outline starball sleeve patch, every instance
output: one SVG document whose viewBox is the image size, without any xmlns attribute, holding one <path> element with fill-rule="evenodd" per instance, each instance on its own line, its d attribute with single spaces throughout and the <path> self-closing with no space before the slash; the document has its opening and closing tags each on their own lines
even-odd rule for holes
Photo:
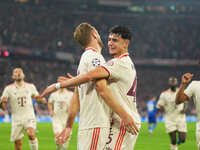
<svg viewBox="0 0 200 150">
<path fill-rule="evenodd" d="M 95 67 L 101 66 L 100 65 L 100 60 L 98 58 L 94 58 L 92 61 L 92 65 Z"/>
</svg>

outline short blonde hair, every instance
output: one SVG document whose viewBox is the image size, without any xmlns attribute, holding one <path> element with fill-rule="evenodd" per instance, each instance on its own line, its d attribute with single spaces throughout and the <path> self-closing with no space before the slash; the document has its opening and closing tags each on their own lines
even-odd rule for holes
<svg viewBox="0 0 200 150">
<path fill-rule="evenodd" d="M 90 43 L 91 39 L 91 33 L 95 28 L 91 25 L 88 23 L 81 23 L 81 24 L 77 26 L 74 32 L 74 38 L 81 46 L 85 48 Z"/>
</svg>

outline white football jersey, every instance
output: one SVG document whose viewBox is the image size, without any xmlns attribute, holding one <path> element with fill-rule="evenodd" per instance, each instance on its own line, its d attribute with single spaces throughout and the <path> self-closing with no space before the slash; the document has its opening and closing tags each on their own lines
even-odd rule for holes
<svg viewBox="0 0 200 150">
<path fill-rule="evenodd" d="M 184 93 L 190 98 L 192 98 L 196 107 L 196 109 L 199 122 L 200 120 L 200 81 L 192 81 L 185 90 Z"/>
<path fill-rule="evenodd" d="M 176 95 L 179 89 L 177 88 L 175 92 L 171 91 L 171 89 L 167 89 L 166 91 L 162 92 L 159 99 L 157 103 L 157 108 L 160 108 L 159 105 L 163 106 L 165 111 L 165 119 L 169 119 L 168 118 L 171 120 L 175 119 L 175 120 L 179 117 L 185 119 L 185 114 L 182 114 L 181 112 L 184 108 L 184 104 L 182 104 L 176 105 L 175 101 L 176 97 Z"/>
<path fill-rule="evenodd" d="M 98 94 L 96 90 L 95 83 L 93 82 L 89 82 L 78 86 L 78 90 L 80 103 L 80 117 L 79 128 L 80 130 L 85 129 L 101 127 L 110 127 L 110 111 L 109 107 L 105 104 L 102 98 Z M 77 74 L 79 75 L 84 74 L 99 66 L 104 63 L 105 63 L 105 61 L 102 55 L 94 49 L 92 48 L 87 48 L 83 54 L 82 54 L 80 62 L 78 67 Z"/>
<path fill-rule="evenodd" d="M 59 91 L 61 90 L 57 90 L 57 91 L 51 94 L 49 98 L 49 101 L 48 102 L 53 104 L 54 118 L 61 118 L 61 117 L 65 119 L 67 118 L 68 110 L 69 109 L 67 109 L 69 105 L 73 95 L 73 92 L 69 91 L 70 90 L 66 90 L 62 92 Z"/>
<path fill-rule="evenodd" d="M 110 88 L 119 104 L 121 104 L 130 115 L 132 115 L 132 116 L 134 120 L 137 124 L 140 124 L 141 121 L 140 116 L 137 110 L 136 99 L 136 92 L 137 82 L 136 71 L 133 63 L 128 53 L 126 53 L 117 58 L 112 59 L 102 66 L 105 70 L 107 70 L 110 76 L 109 77 L 108 82 L 109 88 Z M 117 114 L 114 114 L 113 118 L 118 121 L 121 122 L 121 120 Z"/>
<path fill-rule="evenodd" d="M 24 85 L 20 87 L 16 86 L 16 84 L 13 84 L 6 86 L 4 90 L 1 98 L 6 97 L 8 98 L 11 108 L 12 118 L 13 121 L 18 121 L 22 120 L 35 119 L 35 116 L 32 101 L 32 96 L 38 96 L 39 94 L 34 85 L 29 83 L 24 82 Z"/>
</svg>

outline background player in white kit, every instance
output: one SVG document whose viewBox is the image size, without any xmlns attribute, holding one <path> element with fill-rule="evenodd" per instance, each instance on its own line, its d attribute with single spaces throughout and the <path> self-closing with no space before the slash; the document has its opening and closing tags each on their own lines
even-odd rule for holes
<svg viewBox="0 0 200 150">
<path fill-rule="evenodd" d="M 98 79 L 107 78 L 109 83 L 109 87 L 113 93 L 115 98 L 114 101 L 115 103 L 117 101 L 128 113 L 134 121 L 130 124 L 126 122 L 123 123 L 121 119 L 115 113 L 112 117 L 113 121 L 112 122 L 111 132 L 108 138 L 107 144 L 105 149 L 132 150 L 134 146 L 137 137 L 138 129 L 140 126 L 140 117 L 137 111 L 136 104 L 136 87 L 137 83 L 136 78 L 136 72 L 133 64 L 129 56 L 128 52 L 128 48 L 131 37 L 131 34 L 128 28 L 119 26 L 115 26 L 110 31 L 108 45 L 110 54 L 114 56 L 112 60 L 98 68 L 89 72 L 89 73 L 81 75 L 70 80 L 59 83 L 51 86 L 46 89 L 42 95 L 50 92 L 55 90 L 55 88 L 72 86 Z M 101 88 L 101 96 L 105 99 L 107 99 L 111 101 L 113 97 L 110 97 L 108 92 Z M 132 134 L 126 132 L 125 126 L 129 130 Z"/>
<path fill-rule="evenodd" d="M 22 139 L 24 135 L 24 130 L 28 132 L 27 133 L 29 139 L 30 149 L 33 150 L 38 150 L 38 141 L 36 137 L 35 138 L 36 121 L 32 103 L 32 98 L 41 102 L 46 103 L 46 101 L 43 97 L 42 99 L 38 97 L 38 92 L 33 84 L 28 83 L 24 82 L 24 78 L 25 76 L 22 69 L 20 68 L 15 68 L 13 71 L 12 76 L 13 81 L 14 79 L 14 83 L 7 86 L 5 88 L 2 95 L 1 100 L 3 104 L 4 109 L 8 109 L 6 107 L 6 103 L 9 101 L 11 109 L 12 117 L 11 142 L 12 141 L 16 142 L 15 143 L 15 150 L 21 150 L 22 148 Z"/>
<path fill-rule="evenodd" d="M 193 75 L 194 74 L 189 73 L 187 73 L 182 76 L 180 89 L 177 94 L 176 97 L 176 102 L 177 104 L 184 103 L 186 101 L 187 101 L 192 98 L 196 107 L 197 114 L 198 120 L 197 124 L 196 125 L 196 135 L 198 150 L 200 150 L 200 81 L 192 81 L 189 85 L 188 84 L 192 79 Z M 188 86 L 187 88 L 187 84 L 188 85 Z"/>
<path fill-rule="evenodd" d="M 186 118 L 184 111 L 184 104 L 178 105 L 176 105 L 175 101 L 177 91 L 178 93 L 179 88 L 177 88 L 177 86 L 178 82 L 176 77 L 170 77 L 168 81 L 170 88 L 161 93 L 160 97 L 157 104 L 157 108 L 162 109 L 165 111 L 165 123 L 166 131 L 169 135 L 170 137 L 171 145 L 170 146 L 171 150 L 176 150 L 178 149 L 177 144 L 183 143 L 185 142 L 187 129 Z M 178 131 L 178 139 L 177 141 L 176 134 Z"/>
<path fill-rule="evenodd" d="M 53 123 L 52 121 L 53 126 L 53 130 L 55 137 L 66 127 L 66 121 L 68 117 L 69 104 L 72 98 L 73 94 L 74 93 L 64 88 L 61 88 L 55 92 L 51 94 L 48 100 L 48 107 L 50 115 L 53 119 Z M 68 142 L 66 142 L 66 143 L 61 146 L 59 146 L 56 142 L 56 150 L 66 150 L 67 146 L 68 146 Z"/>
</svg>

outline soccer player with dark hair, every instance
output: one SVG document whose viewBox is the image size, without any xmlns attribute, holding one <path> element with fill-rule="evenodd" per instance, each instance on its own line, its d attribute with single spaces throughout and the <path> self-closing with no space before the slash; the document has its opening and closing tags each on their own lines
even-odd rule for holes
<svg viewBox="0 0 200 150">
<path fill-rule="evenodd" d="M 192 81 L 189 85 L 189 83 L 192 79 L 193 78 L 193 74 L 189 73 L 187 73 L 182 76 L 180 89 L 177 94 L 176 97 L 176 104 L 180 104 L 185 102 L 191 99 L 193 99 L 194 103 L 196 107 L 197 115 L 198 120 L 196 124 L 196 135 L 198 150 L 200 150 L 200 81 Z"/>
<path fill-rule="evenodd" d="M 178 82 L 176 77 L 170 77 L 168 81 L 170 88 L 161 93 L 160 97 L 157 104 L 157 108 L 162 109 L 165 111 L 165 123 L 166 131 L 169 135 L 171 143 L 170 147 L 171 149 L 172 150 L 178 150 L 178 148 L 177 144 L 183 143 L 185 142 L 187 130 L 186 117 L 184 110 L 184 104 L 178 105 L 177 106 L 175 101 L 176 95 L 179 90 L 178 86 L 177 88 Z M 178 132 L 178 139 L 177 141 L 176 135 Z"/>
<path fill-rule="evenodd" d="M 7 110 L 6 103 L 9 101 L 11 108 L 12 120 L 11 141 L 15 141 L 15 150 L 22 150 L 22 139 L 24 135 L 24 131 L 26 131 L 29 139 L 30 150 L 38 150 L 38 141 L 35 135 L 36 124 L 36 120 L 33 108 L 32 99 L 33 98 L 38 101 L 40 101 L 44 103 L 46 103 L 46 102 L 45 98 L 42 98 L 38 97 L 39 93 L 36 89 L 35 85 L 25 82 L 24 79 L 25 76 L 22 69 L 20 68 L 15 68 L 13 71 L 12 76 L 13 81 L 14 79 L 14 83 L 10 84 L 11 85 L 6 86 L 1 97 L 1 101 L 3 105 L 4 110 Z"/>
</svg>

